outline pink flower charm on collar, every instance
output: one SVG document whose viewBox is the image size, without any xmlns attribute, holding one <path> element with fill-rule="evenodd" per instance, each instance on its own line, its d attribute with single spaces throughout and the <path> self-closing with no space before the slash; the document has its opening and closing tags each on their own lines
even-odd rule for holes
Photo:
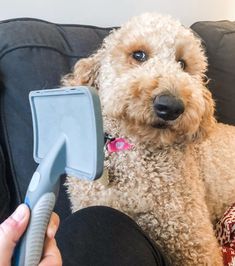
<svg viewBox="0 0 235 266">
<path fill-rule="evenodd" d="M 107 143 L 107 149 L 110 153 L 115 152 L 123 151 L 128 150 L 130 150 L 134 145 L 129 143 L 126 139 L 122 138 L 115 138 L 115 139 Z"/>
</svg>

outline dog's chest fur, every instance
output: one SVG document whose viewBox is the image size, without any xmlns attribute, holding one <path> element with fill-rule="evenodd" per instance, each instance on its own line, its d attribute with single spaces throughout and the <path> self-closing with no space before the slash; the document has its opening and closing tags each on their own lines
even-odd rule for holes
<svg viewBox="0 0 235 266">
<path fill-rule="evenodd" d="M 73 212 L 83 207 L 94 205 L 103 205 L 113 207 L 125 212 L 133 217 L 140 213 L 146 213 L 151 212 L 155 209 L 161 209 L 169 208 L 175 209 L 171 204 L 176 204 L 180 205 L 176 209 L 180 208 L 181 200 L 184 194 L 190 195 L 190 190 L 184 190 L 185 184 L 190 184 L 191 174 L 191 170 L 194 169 L 194 176 L 197 171 L 194 158 L 186 155 L 192 152 L 189 147 L 177 146 L 159 148 L 151 144 L 141 144 L 130 138 L 126 139 L 135 146 L 130 150 L 111 153 L 106 152 L 105 161 L 105 172 L 108 172 L 108 177 L 93 182 L 81 181 L 70 176 L 67 181 L 68 192 L 72 203 L 72 210 Z M 105 126 L 106 131 L 116 137 L 120 137 L 119 127 L 116 121 L 105 119 Z"/>
</svg>

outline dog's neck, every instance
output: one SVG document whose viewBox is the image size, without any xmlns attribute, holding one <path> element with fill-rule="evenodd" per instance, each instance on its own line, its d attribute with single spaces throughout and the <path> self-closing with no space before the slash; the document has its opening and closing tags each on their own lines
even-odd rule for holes
<svg viewBox="0 0 235 266">
<path fill-rule="evenodd" d="M 108 117 L 104 115 L 103 117 L 104 123 L 104 131 L 114 138 L 121 138 L 125 139 L 128 143 L 132 145 L 137 146 L 144 148 L 149 148 L 154 150 L 159 149 L 161 150 L 166 149 L 184 149 L 190 143 L 185 142 L 179 143 L 163 144 L 156 140 L 156 142 L 150 141 L 143 141 L 137 136 L 133 134 L 126 132 L 125 128 L 125 124 L 124 124 L 117 119 Z"/>
</svg>

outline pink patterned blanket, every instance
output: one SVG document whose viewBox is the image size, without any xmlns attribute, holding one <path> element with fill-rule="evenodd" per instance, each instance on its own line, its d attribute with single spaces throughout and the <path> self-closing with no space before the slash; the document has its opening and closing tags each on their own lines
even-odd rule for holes
<svg viewBox="0 0 235 266">
<path fill-rule="evenodd" d="M 235 204 L 233 204 L 225 213 L 221 220 L 217 223 L 216 228 L 216 236 L 219 242 L 222 247 L 222 251 L 223 255 L 224 263 L 225 266 L 235 266 Z"/>
</svg>

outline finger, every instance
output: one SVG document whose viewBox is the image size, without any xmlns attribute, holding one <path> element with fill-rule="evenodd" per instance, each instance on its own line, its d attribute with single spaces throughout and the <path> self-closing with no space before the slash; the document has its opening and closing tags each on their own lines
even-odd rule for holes
<svg viewBox="0 0 235 266">
<path fill-rule="evenodd" d="M 62 264 L 62 260 L 61 255 L 56 243 L 55 238 L 51 239 L 47 237 L 45 241 L 43 256 L 41 261 L 39 265 L 40 266 L 49 266 L 47 265 L 54 266 L 61 266 Z"/>
<path fill-rule="evenodd" d="M 60 221 L 59 216 L 55 213 L 53 212 L 50 219 L 47 229 L 47 235 L 50 239 L 54 238 L 59 226 Z"/>
<path fill-rule="evenodd" d="M 0 248 L 1 260 L 0 265 L 10 265 L 10 262 L 15 246 L 19 239 L 22 235 L 26 228 L 29 221 L 30 212 L 28 208 L 25 204 L 22 204 L 18 206 L 18 207 L 12 215 L 3 222 L 0 226 Z"/>
</svg>

